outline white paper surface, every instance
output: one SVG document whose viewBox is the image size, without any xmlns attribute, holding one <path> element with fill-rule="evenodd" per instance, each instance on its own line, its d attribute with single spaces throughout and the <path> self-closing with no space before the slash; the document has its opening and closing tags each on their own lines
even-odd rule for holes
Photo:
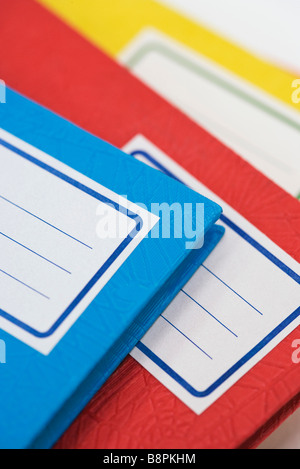
<svg viewBox="0 0 300 469">
<path fill-rule="evenodd" d="M 219 223 L 224 225 L 226 230 L 224 237 L 205 262 L 168 307 L 134 350 L 131 355 L 193 410 L 198 415 L 214 402 L 272 349 L 300 323 L 300 265 L 228 205 L 189 174 L 142 136 L 138 136 L 123 149 L 146 163 L 147 159 L 138 152 L 144 152 L 191 188 L 210 198 L 223 207 L 224 215 Z"/>
<path fill-rule="evenodd" d="M 44 354 L 48 354 L 56 344 L 116 271 L 149 230 L 156 223 L 157 218 L 102 186 L 92 181 L 63 164 L 0 129 L 0 310 L 0 327 Z M 126 215 L 126 207 L 138 214 L 144 222 L 141 232 L 129 242 L 120 255 L 116 255 L 116 251 L 124 240 L 132 233 L 136 226 L 136 221 Z M 117 221 L 119 228 L 119 232 L 105 238 L 99 235 L 101 216 L 105 218 L 108 227 L 114 227 Z M 113 202 L 125 208 L 125 213 L 116 209 Z M 108 203 L 103 197 L 112 202 Z"/>
<path fill-rule="evenodd" d="M 145 30 L 120 54 L 120 60 L 153 89 L 174 104 L 203 127 L 294 196 L 298 196 L 300 192 L 300 160 L 299 156 L 300 140 L 300 114 L 220 67 L 164 35 L 153 30 Z"/>
<path fill-rule="evenodd" d="M 159 0 L 159 2 L 177 10 L 189 17 L 209 27 L 257 55 L 293 71 L 300 72 L 300 30 L 299 25 L 300 5 L 298 0 L 252 0 L 252 2 L 237 0 Z"/>
</svg>

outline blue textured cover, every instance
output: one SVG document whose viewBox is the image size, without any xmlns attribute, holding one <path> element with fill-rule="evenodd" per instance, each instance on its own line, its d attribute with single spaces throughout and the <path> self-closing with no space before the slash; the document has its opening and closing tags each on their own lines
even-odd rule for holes
<svg viewBox="0 0 300 469">
<path fill-rule="evenodd" d="M 11 90 L 7 90 L 7 104 L 0 105 L 0 127 L 59 160 L 119 194 L 127 194 L 130 201 L 143 203 L 149 206 L 153 202 L 204 203 L 206 236 L 204 248 L 197 250 L 186 251 L 186 239 L 172 239 L 148 238 L 143 240 L 48 356 L 43 355 L 1 330 L 0 339 L 5 340 L 7 352 L 7 363 L 0 366 L 0 448 L 50 447 L 140 338 L 204 260 L 223 234 L 223 228 L 214 225 L 221 213 L 221 208 L 217 205 L 161 173 L 137 161 L 133 158 Z M 105 315 L 105 328 L 102 319 Z"/>
</svg>

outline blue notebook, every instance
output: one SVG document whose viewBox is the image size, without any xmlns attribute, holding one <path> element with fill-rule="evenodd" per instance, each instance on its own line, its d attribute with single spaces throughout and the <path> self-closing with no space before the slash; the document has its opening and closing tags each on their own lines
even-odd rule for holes
<svg viewBox="0 0 300 469">
<path fill-rule="evenodd" d="M 0 404 L 0 448 L 49 447 L 54 443 L 183 286 L 222 237 L 223 228 L 214 224 L 222 214 L 219 206 L 165 175 L 147 166 L 31 101 L 8 89 L 5 104 L 0 106 Z"/>
</svg>

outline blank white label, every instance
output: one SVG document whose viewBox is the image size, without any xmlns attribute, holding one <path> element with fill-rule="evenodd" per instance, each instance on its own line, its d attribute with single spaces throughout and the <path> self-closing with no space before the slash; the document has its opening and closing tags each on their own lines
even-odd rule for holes
<svg viewBox="0 0 300 469">
<path fill-rule="evenodd" d="M 104 187 L 92 181 L 56 160 L 1 130 L 0 132 L 0 327 L 45 354 L 49 353 L 59 340 L 89 304 L 156 222 L 157 218 Z M 108 227 L 118 225 L 118 232 L 105 238 L 99 235 L 100 216 L 105 216 Z"/>
</svg>

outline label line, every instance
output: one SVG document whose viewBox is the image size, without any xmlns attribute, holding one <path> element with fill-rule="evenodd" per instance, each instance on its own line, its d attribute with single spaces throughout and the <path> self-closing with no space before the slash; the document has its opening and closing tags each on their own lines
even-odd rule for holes
<svg viewBox="0 0 300 469">
<path fill-rule="evenodd" d="M 263 317 L 263 313 L 262 313 L 249 302 L 238 293 L 225 282 L 213 272 L 203 264 L 202 263 L 202 267 L 206 270 L 218 280 L 225 286 L 235 294 L 242 300 L 259 314 Z"/>
<path fill-rule="evenodd" d="M 186 292 L 182 289 L 181 290 L 186 296 L 203 310 L 216 321 L 228 331 L 234 336 L 237 338 L 239 337 L 230 329 L 223 323 L 212 314 Z"/>
<path fill-rule="evenodd" d="M 162 315 L 160 316 L 170 325 L 182 335 L 198 349 L 211 360 L 213 360 L 213 358 L 206 352 L 201 348 L 187 336 L 179 329 L 165 317 Z"/>
</svg>

